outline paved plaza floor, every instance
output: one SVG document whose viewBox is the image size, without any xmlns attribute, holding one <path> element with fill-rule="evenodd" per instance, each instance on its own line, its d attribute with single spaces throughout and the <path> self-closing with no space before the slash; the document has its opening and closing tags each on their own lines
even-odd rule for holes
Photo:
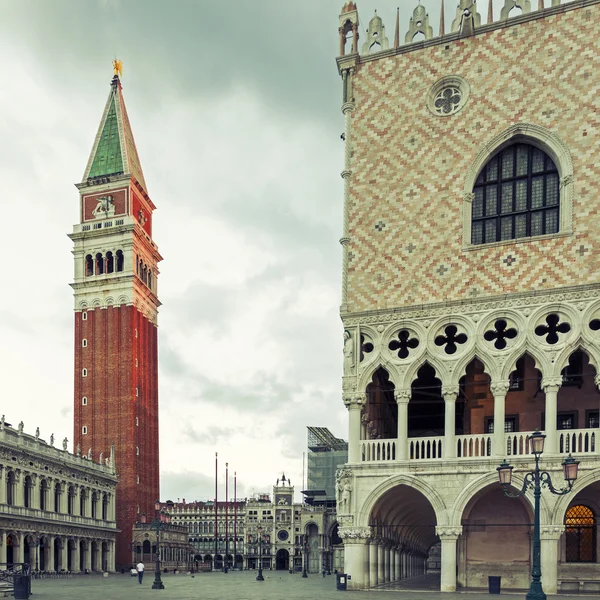
<svg viewBox="0 0 600 600">
<path fill-rule="evenodd" d="M 410 590 L 408 580 L 404 585 L 404 589 L 380 590 L 357 592 L 336 590 L 336 580 L 334 575 L 323 577 L 314 573 L 304 580 L 299 573 L 291 575 L 286 572 L 264 571 L 264 582 L 256 582 L 256 572 L 252 571 L 221 573 L 199 573 L 192 577 L 184 574 L 163 576 L 165 590 L 152 590 L 154 572 L 146 571 L 142 585 L 128 574 L 112 574 L 106 578 L 99 575 L 79 575 L 70 579 L 36 580 L 32 582 L 32 600 L 132 600 L 136 599 L 181 600 L 340 600 L 347 596 L 349 600 L 424 600 L 432 598 L 439 600 L 489 600 L 494 597 L 485 592 L 439 593 L 425 588 Z M 502 594 L 514 598 L 524 598 L 525 594 L 521 592 L 517 594 Z M 421 584 L 416 580 L 413 587 L 418 588 Z M 565 600 L 571 596 L 559 595 Z"/>
</svg>

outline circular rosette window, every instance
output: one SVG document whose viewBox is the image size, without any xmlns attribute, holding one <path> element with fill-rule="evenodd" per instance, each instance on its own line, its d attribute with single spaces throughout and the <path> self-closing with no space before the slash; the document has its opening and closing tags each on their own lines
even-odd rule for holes
<svg viewBox="0 0 600 600">
<path fill-rule="evenodd" d="M 535 334 L 540 340 L 550 345 L 555 345 L 564 342 L 567 338 L 572 329 L 572 327 L 568 320 L 567 316 L 558 312 L 554 312 L 540 318 L 534 330 Z"/>
<path fill-rule="evenodd" d="M 435 336 L 434 341 L 435 345 L 446 355 L 452 356 L 458 353 L 463 349 L 468 340 L 467 334 L 454 324 L 449 324 L 442 327 L 439 333 Z"/>
<path fill-rule="evenodd" d="M 284 541 L 288 539 L 289 535 L 287 531 L 285 530 L 280 530 L 277 535 L 278 539 L 282 541 Z"/>
<path fill-rule="evenodd" d="M 374 346 L 373 342 L 370 336 L 366 334 L 361 333 L 360 338 L 359 350 L 360 362 L 367 360 L 373 356 Z"/>
<path fill-rule="evenodd" d="M 455 114 L 461 110 L 467 102 L 469 96 L 470 90 L 468 83 L 462 78 L 458 76 L 448 76 L 440 80 L 433 85 L 429 92 L 427 102 L 430 112 L 437 116 L 444 117 L 448 117 Z"/>
<path fill-rule="evenodd" d="M 418 338 L 413 332 L 407 329 L 400 329 L 391 340 L 388 345 L 389 349 L 395 357 L 403 360 L 413 356 L 420 343 Z"/>
<path fill-rule="evenodd" d="M 499 350 L 505 350 L 515 345 L 519 335 L 518 329 L 515 323 L 506 317 L 502 317 L 491 321 L 485 329 L 483 336 L 486 342 L 490 345 L 492 349 Z"/>
</svg>

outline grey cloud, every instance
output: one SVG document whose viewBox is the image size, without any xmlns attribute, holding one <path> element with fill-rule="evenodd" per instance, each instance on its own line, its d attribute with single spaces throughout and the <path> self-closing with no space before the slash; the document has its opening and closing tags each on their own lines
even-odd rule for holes
<svg viewBox="0 0 600 600">
<path fill-rule="evenodd" d="M 200 473 L 192 471 L 186 471 L 179 473 L 166 470 L 164 464 L 161 473 L 161 498 L 175 501 L 179 498 L 185 498 L 188 502 L 194 500 L 206 500 L 214 497 L 214 480 L 210 477 Z M 201 463 L 205 461 L 215 460 L 212 452 L 207 451 L 205 456 L 194 456 L 194 462 Z"/>
<path fill-rule="evenodd" d="M 241 429 L 240 428 L 224 427 L 210 427 L 200 431 L 188 422 L 183 429 L 182 434 L 186 441 L 211 446 L 218 446 L 219 443 L 228 439 Z"/>
</svg>

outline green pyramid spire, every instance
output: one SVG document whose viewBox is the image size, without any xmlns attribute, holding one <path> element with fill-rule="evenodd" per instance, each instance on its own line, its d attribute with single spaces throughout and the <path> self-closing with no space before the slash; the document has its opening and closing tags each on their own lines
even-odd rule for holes
<svg viewBox="0 0 600 600">
<path fill-rule="evenodd" d="M 119 77 L 115 76 L 112 81 L 110 92 L 84 176 L 84 182 L 95 178 L 124 174 L 132 176 L 147 191 L 143 174 L 123 97 Z"/>
<path fill-rule="evenodd" d="M 111 95 L 110 105 L 95 153 L 94 159 L 88 174 L 88 178 L 92 178 L 105 175 L 122 174 L 124 171 L 119 134 L 116 109 L 114 96 Z"/>
</svg>

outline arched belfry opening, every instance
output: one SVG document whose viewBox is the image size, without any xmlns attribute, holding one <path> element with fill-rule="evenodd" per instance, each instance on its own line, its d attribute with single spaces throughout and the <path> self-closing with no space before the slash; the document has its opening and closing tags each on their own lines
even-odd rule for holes
<svg viewBox="0 0 600 600">
<path fill-rule="evenodd" d="M 398 408 L 394 394 L 395 386 L 390 380 L 389 373 L 380 366 L 373 375 L 372 380 L 366 387 L 367 401 L 363 421 L 363 439 L 385 439 L 396 438 L 398 434 Z"/>
<path fill-rule="evenodd" d="M 425 363 L 417 372 L 417 378 L 412 385 L 411 397 L 408 406 L 408 437 L 419 437 L 444 436 L 445 418 L 445 405 L 442 393 L 442 382 L 436 375 L 436 371 L 429 363 Z"/>
</svg>

